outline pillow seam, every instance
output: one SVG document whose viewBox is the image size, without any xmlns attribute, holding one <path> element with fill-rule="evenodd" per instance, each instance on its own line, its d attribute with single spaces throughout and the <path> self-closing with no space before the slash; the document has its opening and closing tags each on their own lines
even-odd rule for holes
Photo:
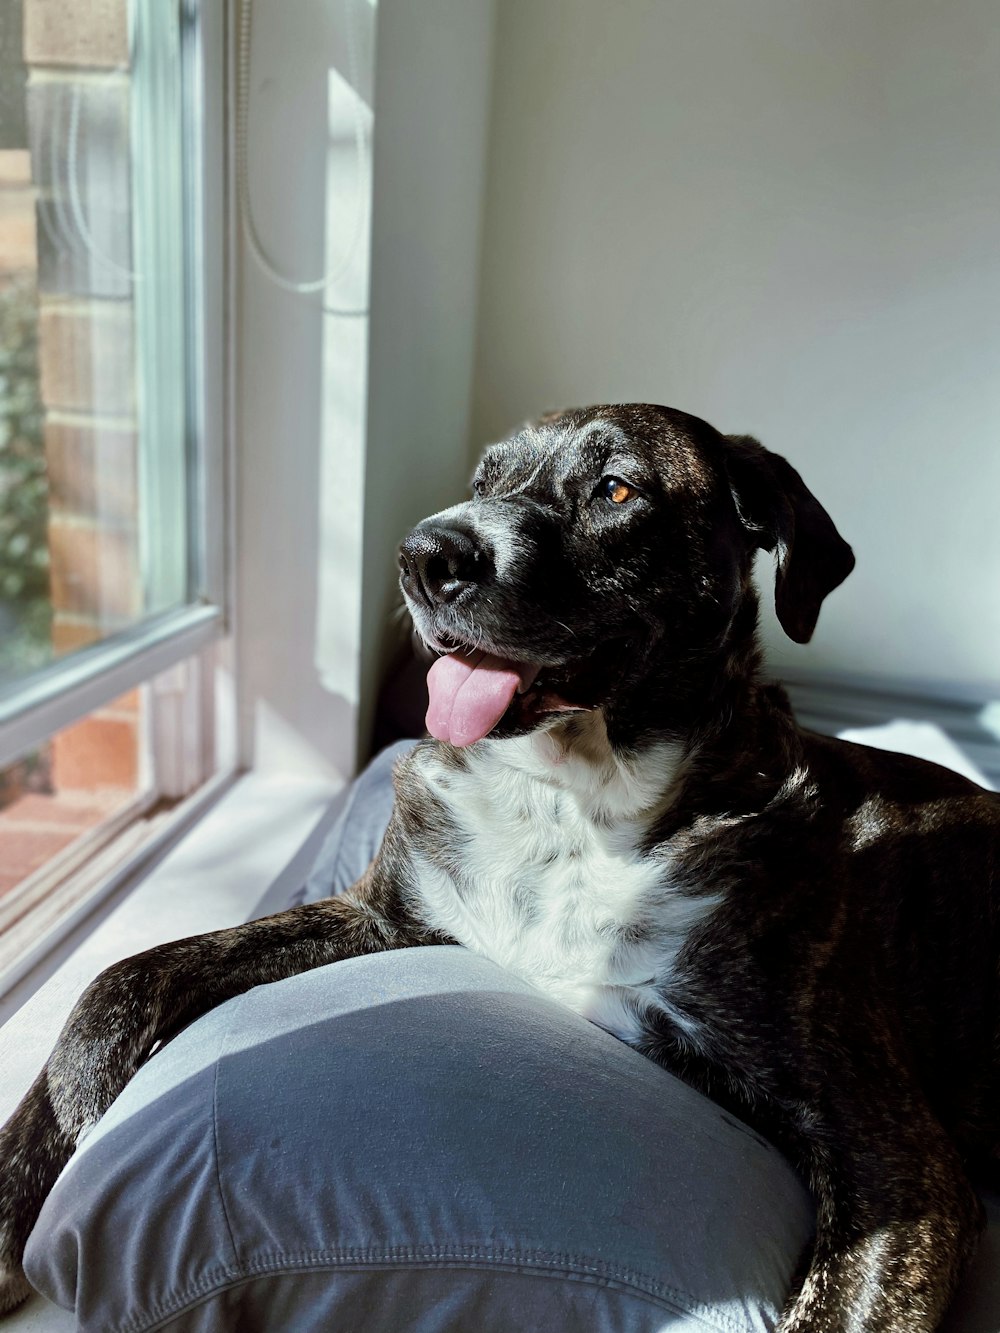
<svg viewBox="0 0 1000 1333">
<path fill-rule="evenodd" d="M 232 1015 L 220 1040 L 213 1073 L 212 1122 L 212 1148 L 214 1172 L 219 1202 L 229 1241 L 234 1264 L 239 1265 L 240 1258 L 225 1196 L 220 1163 L 219 1135 L 218 1093 L 221 1062 L 227 1046 L 233 1020 Z M 241 1007 L 241 997 L 233 1006 L 234 1010 Z"/>
<path fill-rule="evenodd" d="M 720 1333 L 746 1333 L 747 1325 L 711 1308 L 673 1284 L 665 1283 L 636 1270 L 580 1256 L 540 1250 L 493 1250 L 480 1246 L 441 1246 L 423 1245 L 366 1249 L 351 1247 L 341 1250 L 280 1252 L 216 1270 L 149 1309 L 132 1315 L 118 1326 L 118 1333 L 153 1333 L 162 1323 L 203 1298 L 262 1277 L 303 1271 L 376 1270 L 398 1265 L 415 1269 L 445 1269 L 466 1266 L 471 1270 L 535 1268 L 535 1276 L 590 1282 L 604 1287 L 613 1282 L 627 1291 L 693 1316 Z"/>
</svg>

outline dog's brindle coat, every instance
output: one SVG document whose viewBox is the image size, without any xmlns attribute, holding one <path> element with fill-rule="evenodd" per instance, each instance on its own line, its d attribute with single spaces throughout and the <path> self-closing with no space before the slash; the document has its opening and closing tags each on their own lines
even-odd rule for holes
<svg viewBox="0 0 1000 1333">
<path fill-rule="evenodd" d="M 819 1212 L 812 1256 L 779 1324 L 783 1333 L 912 1333 L 936 1329 L 977 1239 L 981 1210 L 967 1173 L 1000 1166 L 999 798 L 934 765 L 801 732 L 780 689 L 760 682 L 751 564 L 758 547 L 777 552 L 776 613 L 798 642 L 810 638 L 822 600 L 853 568 L 852 553 L 792 467 L 747 437 L 724 438 L 704 422 L 670 409 L 637 405 L 594 408 L 546 417 L 485 454 L 471 500 L 421 523 L 402 546 L 402 585 L 420 634 L 441 652 L 477 648 L 540 672 L 487 737 L 465 747 L 425 741 L 396 769 L 396 808 L 377 859 L 350 893 L 226 931 L 164 945 L 107 969 L 79 1000 L 49 1061 L 0 1137 L 0 1309 L 27 1295 L 20 1256 L 43 1199 L 82 1131 L 100 1116 L 154 1047 L 203 1012 L 250 987 L 353 955 L 455 940 L 519 972 L 766 1130 L 809 1177 Z"/>
</svg>

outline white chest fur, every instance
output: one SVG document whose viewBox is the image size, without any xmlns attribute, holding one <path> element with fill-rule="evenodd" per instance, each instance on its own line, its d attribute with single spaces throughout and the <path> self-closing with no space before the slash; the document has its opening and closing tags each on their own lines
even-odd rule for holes
<svg viewBox="0 0 1000 1333">
<path fill-rule="evenodd" d="M 636 1040 L 643 1031 L 643 1015 L 653 1007 L 665 1011 L 690 1038 L 696 1039 L 695 1027 L 672 989 L 677 957 L 691 931 L 718 905 L 718 897 L 680 891 L 665 852 L 643 850 L 650 823 L 669 803 L 679 761 L 672 746 L 652 747 L 635 764 L 625 764 L 611 752 L 599 713 L 571 728 L 573 743 L 561 743 L 558 732 L 481 743 L 467 754 L 465 768 L 454 768 L 429 749 L 421 755 L 421 777 L 445 809 L 454 837 L 447 856 L 417 856 L 415 867 L 424 919 L 474 950 L 533 983 L 624 1040 Z"/>
</svg>

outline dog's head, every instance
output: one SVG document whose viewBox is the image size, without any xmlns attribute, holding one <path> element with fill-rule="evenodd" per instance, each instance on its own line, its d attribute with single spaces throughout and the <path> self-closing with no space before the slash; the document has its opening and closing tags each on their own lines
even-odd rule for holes
<svg viewBox="0 0 1000 1333">
<path fill-rule="evenodd" d="M 665 407 L 633 404 L 578 409 L 546 416 L 486 450 L 472 481 L 473 498 L 422 521 L 403 542 L 400 553 L 401 587 L 419 635 L 443 657 L 430 669 L 428 726 L 433 735 L 457 745 L 532 729 L 568 710 L 606 706 L 624 691 L 638 691 L 654 670 L 657 681 L 687 679 L 720 661 L 738 622 L 752 635 L 757 610 L 749 574 L 756 549 L 776 552 L 776 612 L 785 632 L 800 643 L 811 638 L 823 598 L 851 572 L 855 558 L 793 467 L 749 437 L 724 437 L 698 418 Z"/>
</svg>

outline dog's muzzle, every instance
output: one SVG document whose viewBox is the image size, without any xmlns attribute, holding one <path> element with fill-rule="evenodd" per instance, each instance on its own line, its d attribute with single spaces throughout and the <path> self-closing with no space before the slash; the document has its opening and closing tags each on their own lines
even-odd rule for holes
<svg viewBox="0 0 1000 1333">
<path fill-rule="evenodd" d="M 490 573 L 490 562 L 482 548 L 468 533 L 455 527 L 429 524 L 417 526 L 402 543 L 399 555 L 402 588 L 415 602 L 432 610 L 444 603 L 454 601 L 464 592 L 481 584 Z"/>
<path fill-rule="evenodd" d="M 506 718 L 508 725 L 524 731 L 555 712 L 578 711 L 579 706 L 538 682 L 540 663 L 498 655 L 487 646 L 481 629 L 470 622 L 478 591 L 500 580 L 495 542 L 466 526 L 461 515 L 446 514 L 422 522 L 402 542 L 399 554 L 400 582 L 419 633 L 442 654 L 428 672 L 429 706 L 425 723 L 433 737 L 460 747 L 484 738 Z M 466 606 L 470 613 L 468 628 L 464 623 Z"/>
</svg>

